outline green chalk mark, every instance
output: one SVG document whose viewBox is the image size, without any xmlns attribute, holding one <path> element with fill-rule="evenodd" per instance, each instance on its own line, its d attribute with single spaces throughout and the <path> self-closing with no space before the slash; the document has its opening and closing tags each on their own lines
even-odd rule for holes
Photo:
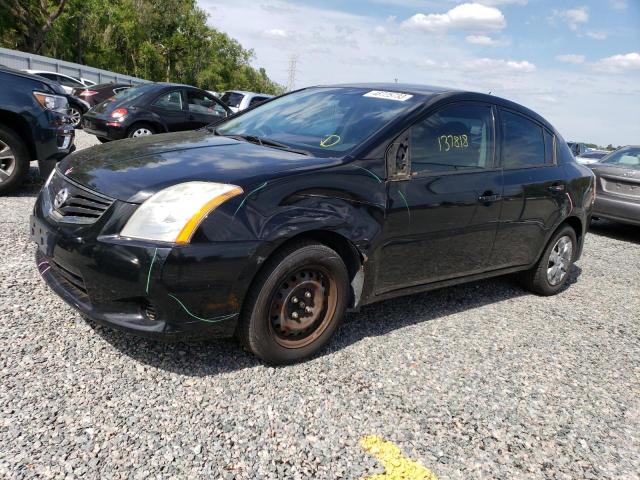
<svg viewBox="0 0 640 480">
<path fill-rule="evenodd" d="M 234 213 L 233 217 L 237 216 L 236 215 L 239 211 L 244 205 L 249 197 L 260 190 L 267 186 L 268 182 L 265 181 L 263 184 L 256 188 L 245 196 L 239 205 Z"/>
<path fill-rule="evenodd" d="M 363 167 L 355 165 L 354 167 L 363 170 L 369 174 L 371 176 L 376 179 L 379 183 L 383 183 L 381 179 L 373 172 Z"/>
<path fill-rule="evenodd" d="M 407 212 L 409 216 L 409 220 L 411 219 L 411 215 L 409 206 L 407 201 L 403 193 L 399 190 L 398 191 L 398 192 L 404 202 L 405 206 L 406 206 Z"/>
<path fill-rule="evenodd" d="M 156 259 L 157 253 L 157 249 L 156 247 L 154 253 L 149 269 L 148 276 L 146 286 L 146 294 L 150 293 L 149 292 L 150 282 L 152 270 Z"/>
<path fill-rule="evenodd" d="M 204 322 L 213 323 L 217 323 L 234 317 L 238 315 L 237 313 L 207 319 L 199 317 L 190 312 L 187 308 L 178 298 L 171 294 L 167 294 L 172 298 L 182 307 L 187 314 L 196 319 Z"/>
</svg>

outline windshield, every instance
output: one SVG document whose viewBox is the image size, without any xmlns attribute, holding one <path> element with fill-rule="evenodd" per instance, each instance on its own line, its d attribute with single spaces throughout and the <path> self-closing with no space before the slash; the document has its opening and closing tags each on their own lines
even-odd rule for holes
<svg viewBox="0 0 640 480">
<path fill-rule="evenodd" d="M 143 84 L 145 85 L 140 85 L 118 91 L 113 98 L 118 100 L 131 99 L 138 97 L 153 88 L 153 84 Z"/>
<path fill-rule="evenodd" d="M 240 93 L 234 92 L 225 92 L 221 99 L 224 103 L 230 107 L 237 108 L 239 107 L 244 97 L 244 95 Z"/>
<path fill-rule="evenodd" d="M 626 147 L 628 148 L 623 148 L 612 153 L 610 155 L 603 159 L 601 163 L 620 166 L 623 167 L 640 170 L 640 148 L 634 148 Z"/>
<path fill-rule="evenodd" d="M 399 115 L 406 112 L 419 103 L 420 99 L 413 95 L 391 92 L 372 91 L 359 88 L 336 87 L 334 88 L 311 88 L 280 97 L 221 124 L 215 131 L 222 135 L 248 135 L 279 142 L 294 148 L 303 149 L 321 156 L 345 155 L 363 141 Z"/>
</svg>

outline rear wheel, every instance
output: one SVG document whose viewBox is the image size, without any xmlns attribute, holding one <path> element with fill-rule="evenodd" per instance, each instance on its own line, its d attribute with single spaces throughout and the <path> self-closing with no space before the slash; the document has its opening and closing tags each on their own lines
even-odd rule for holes
<svg viewBox="0 0 640 480">
<path fill-rule="evenodd" d="M 135 138 L 144 136 L 148 136 L 152 135 L 156 133 L 154 129 L 150 125 L 146 124 L 139 123 L 134 125 L 129 129 L 128 134 L 128 138 Z"/>
<path fill-rule="evenodd" d="M 296 362 L 316 353 L 325 346 L 341 322 L 347 303 L 349 292 L 348 273 L 343 261 L 335 251 L 324 245 L 305 241 L 287 248 L 270 259 L 259 275 L 247 297 L 239 327 L 238 336 L 246 348 L 270 364 L 287 364 Z"/>
<path fill-rule="evenodd" d="M 107 138 L 103 137 L 97 137 L 98 141 L 102 142 L 100 143 L 105 143 L 111 141 Z"/>
<path fill-rule="evenodd" d="M 22 182 L 28 171 L 30 162 L 27 149 L 22 140 L 15 132 L 4 127 L 0 126 L 0 193 L 6 193 L 16 188 Z"/>
<path fill-rule="evenodd" d="M 549 296 L 554 295 L 563 289 L 569 278 L 577 250 L 577 240 L 575 230 L 571 227 L 566 225 L 558 230 L 552 238 L 537 264 L 530 270 L 523 273 L 522 277 L 525 288 L 539 295 Z"/>
</svg>

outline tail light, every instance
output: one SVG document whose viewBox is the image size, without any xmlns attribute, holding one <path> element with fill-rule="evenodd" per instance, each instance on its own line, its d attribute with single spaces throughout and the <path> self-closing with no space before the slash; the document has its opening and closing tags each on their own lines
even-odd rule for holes
<svg viewBox="0 0 640 480">
<path fill-rule="evenodd" d="M 79 93 L 79 96 L 87 97 L 92 96 L 98 93 L 97 91 L 87 89 Z"/>
<path fill-rule="evenodd" d="M 110 116 L 115 119 L 119 119 L 127 115 L 128 111 L 126 108 L 117 108 L 112 112 Z"/>
</svg>

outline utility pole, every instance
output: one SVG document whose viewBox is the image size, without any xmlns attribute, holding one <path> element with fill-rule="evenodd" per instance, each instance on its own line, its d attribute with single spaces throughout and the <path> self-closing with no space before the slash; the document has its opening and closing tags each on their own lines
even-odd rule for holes
<svg viewBox="0 0 640 480">
<path fill-rule="evenodd" d="M 295 82 L 297 70 L 298 54 L 293 54 L 290 56 L 289 63 L 288 75 L 287 90 L 288 92 L 294 90 L 295 86 Z"/>
</svg>

